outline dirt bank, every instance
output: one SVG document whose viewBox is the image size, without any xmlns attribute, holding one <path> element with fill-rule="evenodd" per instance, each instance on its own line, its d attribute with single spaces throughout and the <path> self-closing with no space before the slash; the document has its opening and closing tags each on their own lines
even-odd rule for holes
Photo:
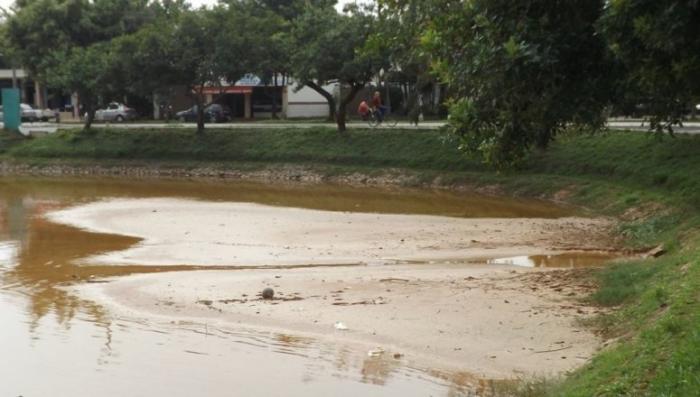
<svg viewBox="0 0 700 397">
<path fill-rule="evenodd" d="M 611 220 L 579 218 L 539 219 L 458 218 L 416 215 L 397 215 L 320 211 L 242 203 L 220 203 L 173 199 L 123 199 L 98 202 L 50 213 L 51 220 L 99 232 L 136 236 L 143 240 L 130 249 L 81 260 L 85 262 L 107 264 L 241 266 L 274 266 L 258 269 L 164 273 L 111 279 L 109 283 L 77 286 L 78 291 L 123 315 L 157 317 L 169 320 L 193 317 L 206 321 L 276 328 L 328 338 L 339 338 L 361 342 L 440 368 L 473 372 L 490 378 L 559 373 L 583 364 L 593 353 L 599 342 L 594 335 L 577 326 L 576 320 L 594 311 L 575 302 L 580 293 L 591 286 L 577 284 L 547 288 L 547 279 L 532 277 L 540 272 L 504 266 L 475 265 L 481 258 L 563 252 L 567 250 L 610 249 Z M 278 291 L 274 301 L 261 301 L 257 295 L 267 285 Z M 356 265 L 340 267 L 283 268 L 287 265 L 338 265 Z M 340 320 L 349 330 L 339 330 L 333 325 Z"/>
<path fill-rule="evenodd" d="M 349 172 L 335 173 L 327 171 L 334 166 L 319 167 L 287 164 L 236 164 L 235 168 L 225 164 L 212 164 L 187 167 L 165 161 L 148 164 L 147 162 L 121 161 L 117 164 L 111 164 L 107 161 L 102 164 L 95 161 L 85 164 L 65 162 L 56 160 L 42 164 L 29 164 L 20 162 L 0 161 L 0 175 L 65 176 L 114 176 L 148 178 L 183 178 L 239 180 L 262 182 L 281 182 L 310 183 L 335 182 L 347 185 L 378 186 L 422 185 L 416 173 L 403 169 L 383 169 L 370 172 Z M 435 181 L 436 186 L 441 184 Z"/>
</svg>

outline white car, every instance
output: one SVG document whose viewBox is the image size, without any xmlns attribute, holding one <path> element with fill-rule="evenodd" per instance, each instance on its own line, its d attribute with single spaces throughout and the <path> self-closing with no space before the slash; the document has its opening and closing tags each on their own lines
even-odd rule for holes
<svg viewBox="0 0 700 397">
<path fill-rule="evenodd" d="M 21 121 L 32 122 L 39 121 L 42 115 L 41 111 L 32 108 L 30 105 L 21 103 L 20 105 Z"/>
<path fill-rule="evenodd" d="M 39 121 L 47 121 L 56 117 L 56 112 L 49 109 L 35 109 L 31 106 L 27 104 L 20 104 L 21 118 L 22 121 L 34 122 Z"/>
<path fill-rule="evenodd" d="M 110 121 L 119 122 L 130 121 L 136 119 L 137 115 L 135 110 L 130 108 L 125 105 L 120 103 L 112 102 L 104 109 L 98 109 L 95 114 L 95 121 Z"/>
</svg>

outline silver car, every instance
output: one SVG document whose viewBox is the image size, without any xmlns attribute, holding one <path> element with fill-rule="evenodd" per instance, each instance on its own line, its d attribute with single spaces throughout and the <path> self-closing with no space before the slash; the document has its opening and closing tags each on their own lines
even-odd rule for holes
<svg viewBox="0 0 700 397">
<path fill-rule="evenodd" d="M 22 103 L 21 105 L 20 103 L 21 120 L 28 122 L 35 122 L 41 120 L 43 116 L 43 112 L 41 110 L 32 108 L 30 105 Z"/>
<path fill-rule="evenodd" d="M 37 109 L 33 109 L 30 105 L 22 104 L 20 105 L 21 112 L 21 117 L 22 121 L 34 122 L 39 120 L 46 121 L 58 118 L 57 117 L 57 112 L 49 109 L 45 109 L 41 110 Z M 3 108 L 4 107 L 0 106 L 0 122 L 4 122 L 4 113 Z"/>
<path fill-rule="evenodd" d="M 136 119 L 137 115 L 135 110 L 130 108 L 125 105 L 120 103 L 112 102 L 104 109 L 99 109 L 96 111 L 95 118 L 96 121 L 107 121 L 122 122 Z"/>
</svg>

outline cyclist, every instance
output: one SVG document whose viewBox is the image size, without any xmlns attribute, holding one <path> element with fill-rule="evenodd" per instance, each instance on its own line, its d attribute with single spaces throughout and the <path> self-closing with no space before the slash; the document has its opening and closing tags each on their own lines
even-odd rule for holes
<svg viewBox="0 0 700 397">
<path fill-rule="evenodd" d="M 366 101 L 364 99 L 359 105 L 357 110 L 359 115 L 361 116 L 362 120 L 367 120 L 370 112 L 370 108 Z"/>
<path fill-rule="evenodd" d="M 379 91 L 375 91 L 371 102 L 372 104 L 372 111 L 376 113 L 378 121 L 381 123 L 386 113 L 387 109 L 382 103 L 381 94 Z"/>
</svg>

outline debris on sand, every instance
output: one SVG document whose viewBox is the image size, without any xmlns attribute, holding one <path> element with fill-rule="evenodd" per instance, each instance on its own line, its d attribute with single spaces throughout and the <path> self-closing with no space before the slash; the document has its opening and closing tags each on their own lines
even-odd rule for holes
<svg viewBox="0 0 700 397">
<path fill-rule="evenodd" d="M 380 356 L 385 352 L 383 348 L 380 347 L 376 347 L 378 348 L 369 351 L 368 354 L 369 357 L 376 357 Z"/>
<path fill-rule="evenodd" d="M 266 288 L 262 291 L 262 295 L 263 299 L 268 300 L 272 300 L 274 297 L 274 290 L 271 288 Z"/>
<path fill-rule="evenodd" d="M 334 324 L 335 329 L 338 330 L 344 331 L 348 330 L 348 327 L 343 323 L 339 321 Z"/>
</svg>

